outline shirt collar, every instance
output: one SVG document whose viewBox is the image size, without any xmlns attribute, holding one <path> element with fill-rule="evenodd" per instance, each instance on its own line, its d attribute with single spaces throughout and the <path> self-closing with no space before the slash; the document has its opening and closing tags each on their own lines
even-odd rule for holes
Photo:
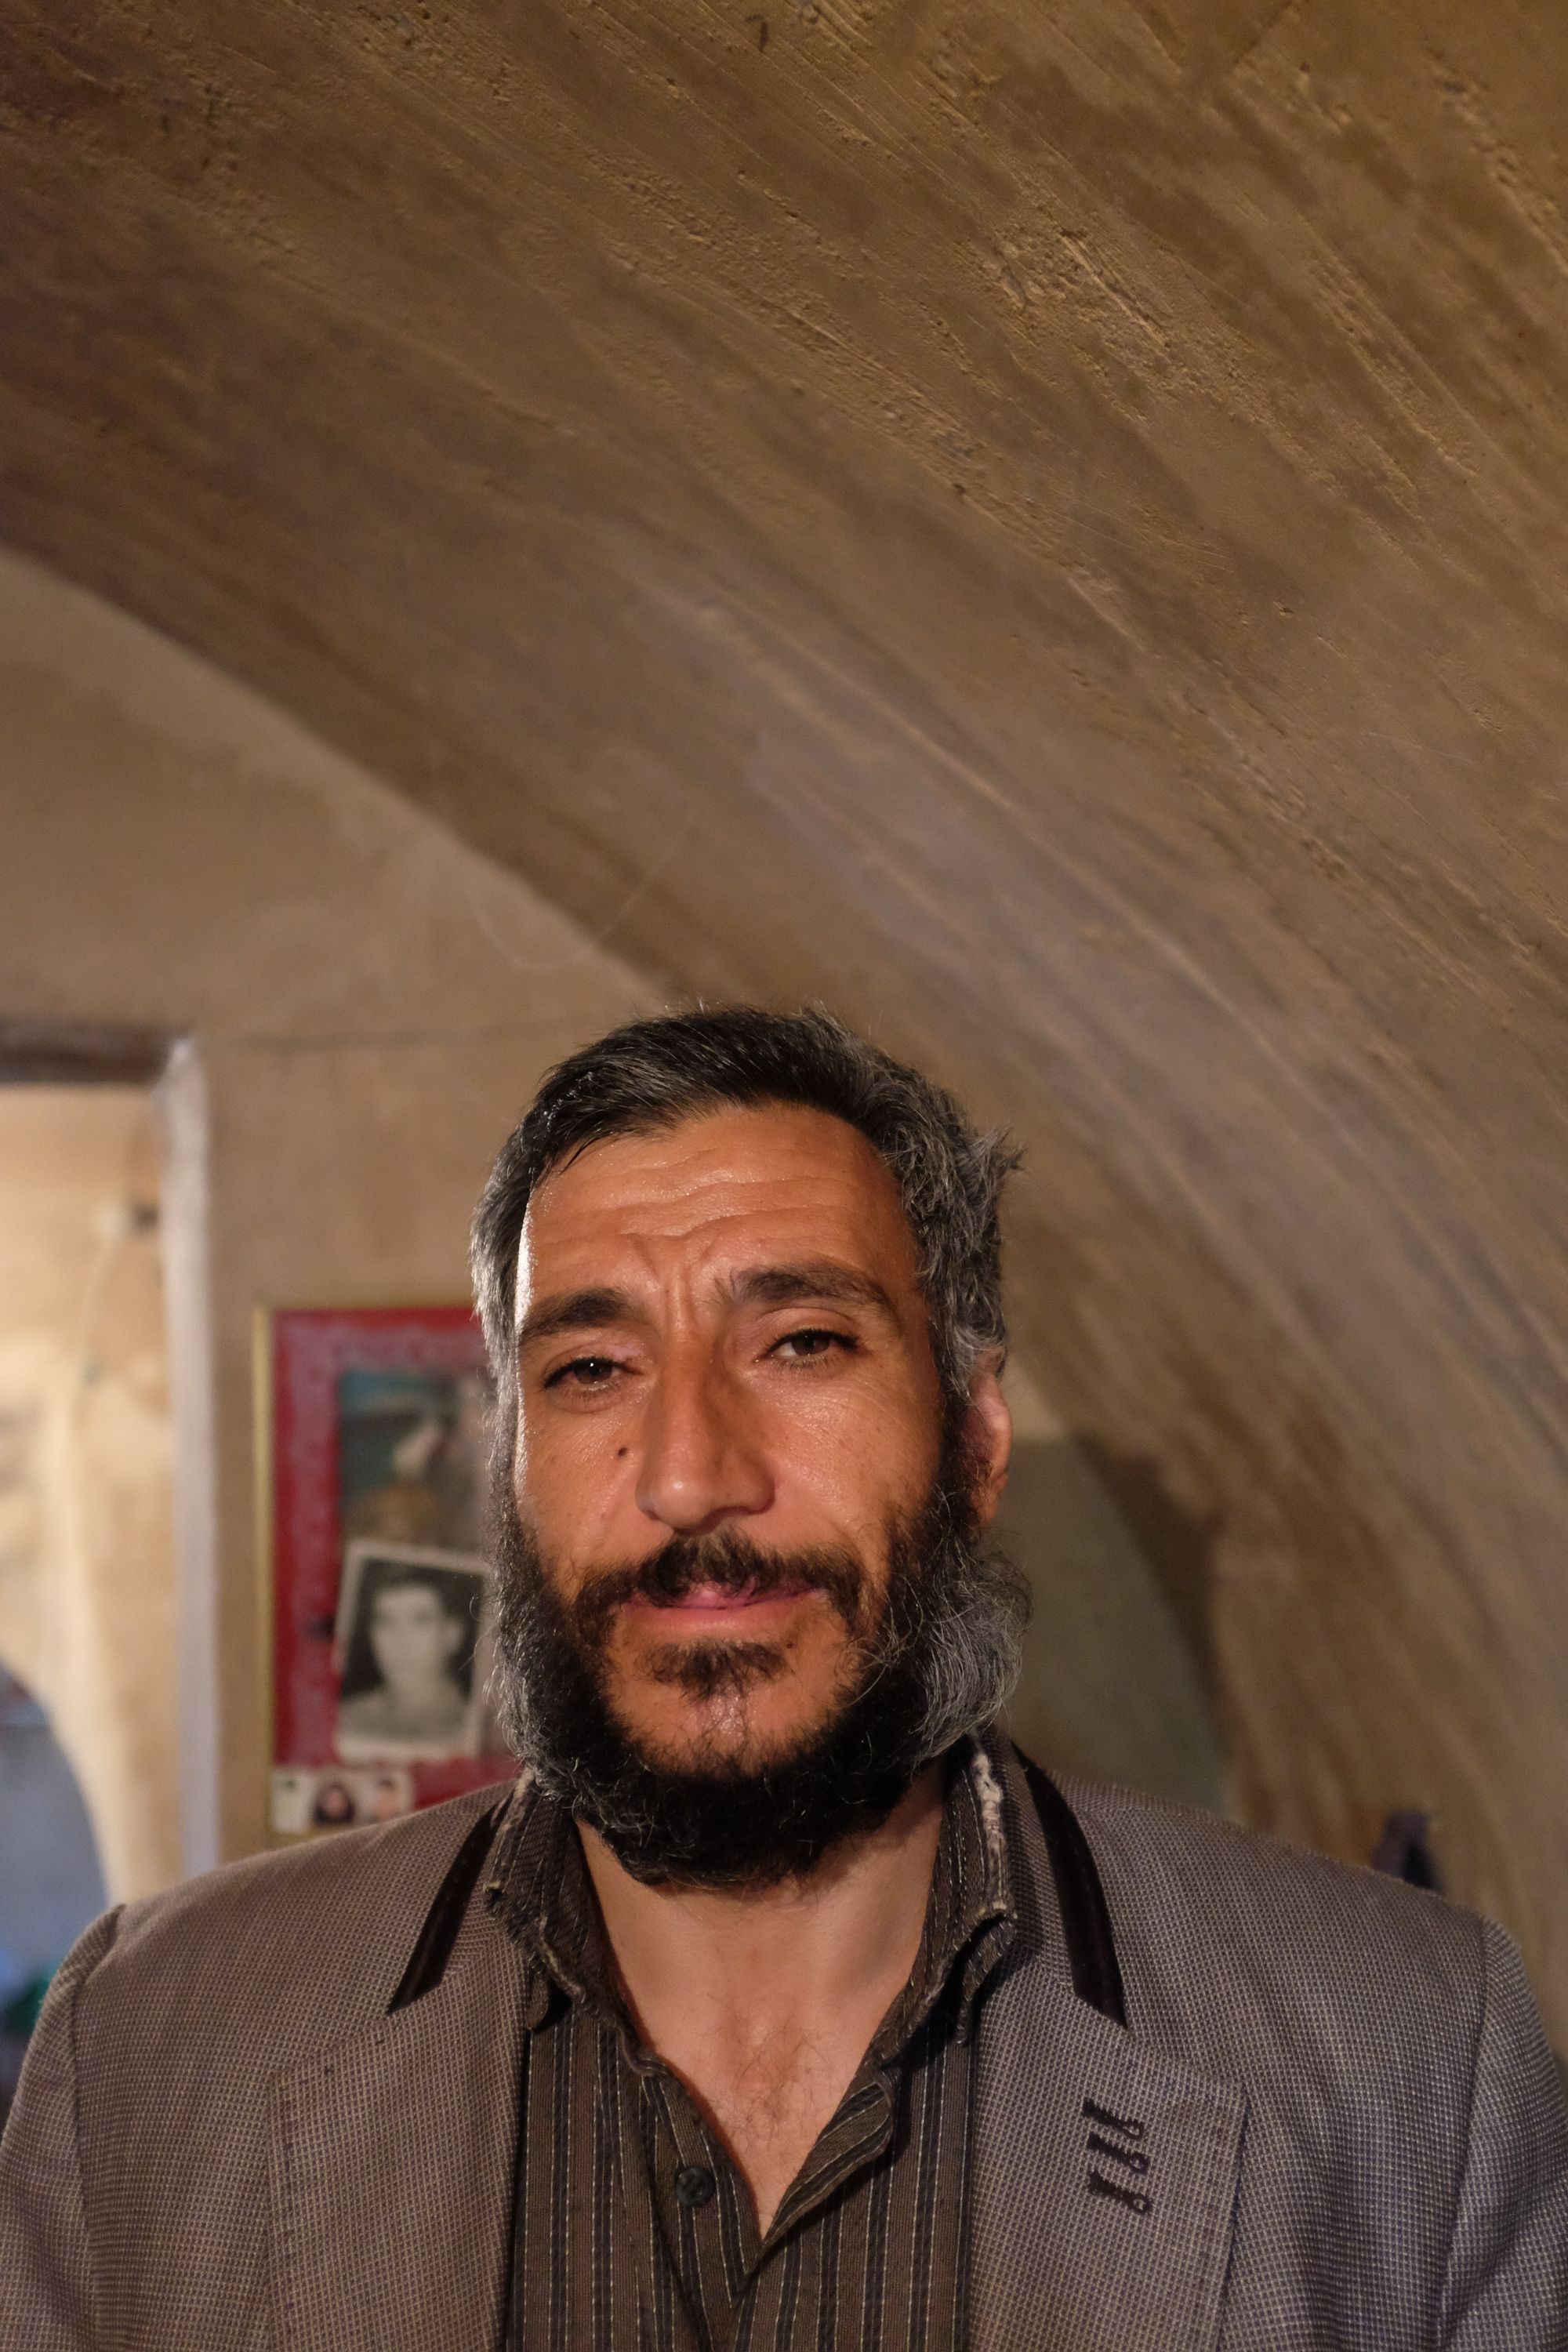
<svg viewBox="0 0 1568 2352">
<path fill-rule="evenodd" d="M 979 1993 L 1014 1941 L 1016 1921 L 999 1783 L 983 1742 L 973 1738 L 959 1743 L 947 1759 L 947 1798 L 920 1953 L 909 1980 L 873 2042 L 873 2055 L 896 2057 L 944 1998 L 951 2001 L 954 2031 L 961 2041 L 969 2038 Z"/>
<path fill-rule="evenodd" d="M 952 1993 L 955 2032 L 967 2039 L 980 1991 L 1015 1939 L 1016 1913 L 999 1780 L 984 1742 L 971 1738 L 949 1752 L 944 1814 L 920 1952 L 909 1981 L 879 2028 L 869 2054 L 887 2063 L 896 2058 L 945 1995 Z M 605 1930 L 574 1822 L 526 1773 L 519 1780 L 500 1827 L 485 1900 L 531 1962 L 523 2018 L 531 2031 L 542 2023 L 555 1995 L 624 2030 L 627 2022 Z"/>
</svg>

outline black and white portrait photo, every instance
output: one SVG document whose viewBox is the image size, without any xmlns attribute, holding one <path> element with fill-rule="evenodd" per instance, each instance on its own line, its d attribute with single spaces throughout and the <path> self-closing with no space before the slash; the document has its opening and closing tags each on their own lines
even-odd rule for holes
<svg viewBox="0 0 1568 2352">
<path fill-rule="evenodd" d="M 486 1565 L 473 1555 L 363 1539 L 348 1546 L 336 1632 L 342 1665 L 335 1745 L 345 1762 L 437 1760 L 479 1753 L 481 1690 L 477 1663 L 487 1577 Z"/>
</svg>

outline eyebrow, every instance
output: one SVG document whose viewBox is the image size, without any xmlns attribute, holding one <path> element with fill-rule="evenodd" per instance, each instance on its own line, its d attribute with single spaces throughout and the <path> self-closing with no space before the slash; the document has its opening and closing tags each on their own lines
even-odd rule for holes
<svg viewBox="0 0 1568 2352">
<path fill-rule="evenodd" d="M 609 1286 L 590 1286 L 548 1296 L 531 1307 L 517 1328 L 517 1340 L 520 1347 L 573 1331 L 646 1319 L 628 1293 Z"/>
<path fill-rule="evenodd" d="M 783 1307 L 811 1302 L 866 1307 L 896 1321 L 894 1303 L 881 1283 L 833 1259 L 815 1259 L 750 1270 L 734 1277 L 728 1289 L 733 1306 Z M 647 1314 L 628 1292 L 599 1285 L 547 1296 L 529 1309 L 517 1328 L 519 1349 L 570 1333 L 619 1324 L 647 1322 Z"/>
<path fill-rule="evenodd" d="M 811 1260 L 757 1269 L 736 1276 L 729 1288 L 736 1305 L 785 1306 L 814 1301 L 837 1305 L 866 1307 L 896 1320 L 895 1306 L 881 1283 L 831 1258 Z"/>
</svg>

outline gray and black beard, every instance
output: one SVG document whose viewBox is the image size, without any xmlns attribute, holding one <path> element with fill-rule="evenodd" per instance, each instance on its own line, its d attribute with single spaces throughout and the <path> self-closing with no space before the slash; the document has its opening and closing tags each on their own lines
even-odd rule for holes
<svg viewBox="0 0 1568 2352">
<path fill-rule="evenodd" d="M 767 1885 L 810 1872 L 835 1843 L 880 1826 L 926 1765 L 996 1717 L 1017 1676 L 1028 1595 L 1017 1570 L 979 1543 L 961 1465 L 946 1465 L 923 1508 L 889 1531 L 887 1585 L 873 1582 L 850 1550 L 769 1551 L 731 1528 L 704 1538 L 675 1538 L 644 1562 L 601 1570 L 565 1605 L 517 1510 L 507 1475 L 498 1476 L 495 1500 L 494 1687 L 507 1737 L 546 1793 L 598 1832 L 626 1870 L 641 1881 L 716 1887 Z M 674 1769 L 647 1756 L 616 1717 L 609 1695 L 608 1645 L 616 1608 L 635 1594 L 668 1603 L 699 1584 L 758 1592 L 800 1585 L 822 1591 L 846 1627 L 845 1664 L 837 1699 L 823 1721 L 792 1746 L 753 1763 L 698 1747 L 692 1765 Z M 785 1671 L 784 1652 L 773 1643 L 707 1639 L 675 1644 L 662 1672 L 698 1699 L 744 1691 Z"/>
</svg>

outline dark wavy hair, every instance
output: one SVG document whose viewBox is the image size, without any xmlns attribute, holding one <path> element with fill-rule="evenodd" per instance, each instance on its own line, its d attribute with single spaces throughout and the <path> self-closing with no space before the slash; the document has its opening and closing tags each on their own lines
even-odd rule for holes
<svg viewBox="0 0 1568 2352">
<path fill-rule="evenodd" d="M 933 1350 L 950 1426 L 961 1423 L 976 1363 L 1004 1359 L 1007 1340 L 1001 1297 L 999 1197 L 1018 1156 L 999 1132 L 976 1133 L 952 1094 L 879 1049 L 821 1008 L 784 1014 L 747 1005 L 700 1009 L 625 1024 L 553 1067 L 499 1155 L 477 1209 L 472 1233 L 472 1277 L 498 1389 L 497 1443 L 504 1456 L 516 1440 L 515 1297 L 520 1239 L 529 1201 L 542 1180 L 588 1147 L 611 1137 L 653 1131 L 716 1109 L 775 1103 L 809 1108 L 843 1120 L 864 1136 L 891 1171 L 916 1247 Z"/>
</svg>

